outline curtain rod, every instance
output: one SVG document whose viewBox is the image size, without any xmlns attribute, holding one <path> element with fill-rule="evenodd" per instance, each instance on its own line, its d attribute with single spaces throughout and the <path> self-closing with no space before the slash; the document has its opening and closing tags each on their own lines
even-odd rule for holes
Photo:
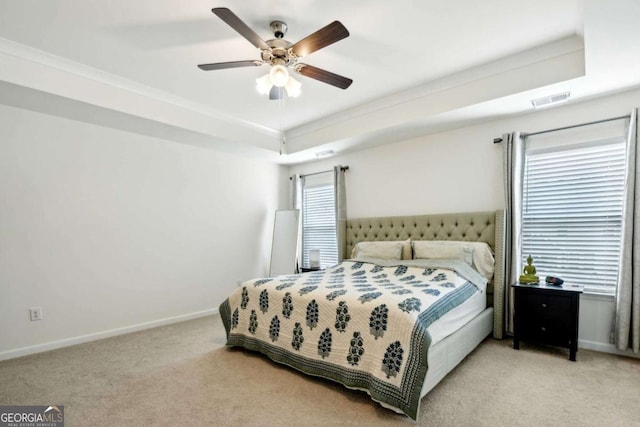
<svg viewBox="0 0 640 427">
<path fill-rule="evenodd" d="M 631 114 L 626 114 L 628 115 L 621 116 L 600 120 L 583 123 L 579 124 L 562 127 L 551 129 L 530 133 L 522 133 L 521 136 L 526 137 L 548 133 L 558 131 L 579 127 L 591 125 L 598 124 L 606 122 L 630 118 Z M 494 138 L 493 142 L 494 144 L 503 142 L 501 137 L 499 138 Z"/>
<path fill-rule="evenodd" d="M 299 176 L 304 177 L 311 176 L 320 174 L 325 173 L 333 172 L 333 169 L 329 170 L 327 170 L 301 175 Z M 345 171 L 349 169 L 349 166 L 342 166 L 340 170 Z M 293 177 L 289 177 L 290 181 Z"/>
</svg>

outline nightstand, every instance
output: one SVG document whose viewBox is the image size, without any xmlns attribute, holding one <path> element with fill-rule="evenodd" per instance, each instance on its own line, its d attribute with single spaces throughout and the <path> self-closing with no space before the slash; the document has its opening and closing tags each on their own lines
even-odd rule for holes
<svg viewBox="0 0 640 427">
<path fill-rule="evenodd" d="M 513 349 L 519 349 L 521 340 L 530 341 L 560 347 L 568 348 L 570 353 L 569 360 L 576 361 L 578 334 L 579 307 L 580 295 L 583 291 L 583 287 L 569 285 L 557 286 L 542 284 L 525 284 L 517 283 L 512 285 L 514 289 L 514 334 Z"/>
</svg>

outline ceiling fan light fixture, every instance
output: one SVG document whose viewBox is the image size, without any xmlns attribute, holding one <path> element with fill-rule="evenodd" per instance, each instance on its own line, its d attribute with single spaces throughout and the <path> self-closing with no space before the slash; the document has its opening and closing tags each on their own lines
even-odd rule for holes
<svg viewBox="0 0 640 427">
<path fill-rule="evenodd" d="M 256 90 L 262 95 L 268 95 L 272 87 L 271 79 L 269 74 L 268 73 L 263 76 L 259 78 L 256 79 Z"/>
<path fill-rule="evenodd" d="M 272 84 L 277 87 L 284 87 L 289 79 L 289 74 L 285 66 L 279 65 L 274 65 L 271 69 L 269 73 L 270 79 Z"/>
<path fill-rule="evenodd" d="M 291 81 L 287 66 L 301 75 L 341 89 L 346 89 L 352 84 L 353 80 L 307 64 L 299 63 L 298 59 L 331 45 L 349 36 L 349 32 L 342 23 L 336 20 L 295 43 L 291 43 L 284 38 L 288 27 L 286 23 L 281 21 L 271 21 L 270 26 L 275 38 L 265 41 L 233 12 L 224 6 L 211 9 L 214 14 L 243 37 L 260 51 L 259 59 L 213 63 L 199 64 L 198 68 L 204 71 L 221 70 L 233 68 L 252 67 L 266 65 L 271 67 L 268 74 L 269 85 L 264 78 L 257 79 L 256 87 L 260 94 L 268 94 L 270 99 L 281 99 L 285 90 L 290 98 L 300 95 L 300 83 L 295 80 Z"/>
<path fill-rule="evenodd" d="M 289 78 L 285 86 L 285 90 L 286 90 L 288 96 L 294 98 L 299 96 L 301 92 L 301 88 L 302 84 L 298 81 L 293 78 L 294 77 L 289 76 Z"/>
</svg>

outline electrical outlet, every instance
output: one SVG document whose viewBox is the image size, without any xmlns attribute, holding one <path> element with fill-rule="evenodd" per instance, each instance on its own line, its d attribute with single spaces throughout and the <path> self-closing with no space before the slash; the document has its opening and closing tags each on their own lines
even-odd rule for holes
<svg viewBox="0 0 640 427">
<path fill-rule="evenodd" d="M 237 283 L 237 287 L 240 287 L 243 282 L 240 280 L 238 280 Z"/>
<path fill-rule="evenodd" d="M 34 308 L 30 308 L 30 317 L 31 321 L 37 321 L 42 320 L 43 316 L 42 315 L 42 308 L 40 307 L 32 307 Z"/>
</svg>

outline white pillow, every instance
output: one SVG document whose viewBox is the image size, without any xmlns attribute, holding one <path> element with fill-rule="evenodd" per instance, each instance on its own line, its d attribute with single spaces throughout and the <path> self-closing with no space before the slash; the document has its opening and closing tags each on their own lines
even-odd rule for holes
<svg viewBox="0 0 640 427">
<path fill-rule="evenodd" d="M 490 282 L 494 276 L 495 260 L 493 251 L 489 245 L 485 242 L 465 242 L 473 247 L 473 262 L 472 267 Z"/>
<path fill-rule="evenodd" d="M 355 259 L 362 258 L 376 258 L 392 260 L 401 260 L 403 252 L 403 242 L 393 241 L 371 241 L 369 242 L 361 242 L 357 243 L 352 252 L 351 258 Z"/>
<path fill-rule="evenodd" d="M 463 260 L 470 265 L 484 277 L 491 281 L 494 273 L 495 259 L 491 247 L 485 242 L 455 241 L 413 241 L 414 253 L 414 258 L 451 258 Z"/>
<path fill-rule="evenodd" d="M 441 244 L 444 242 L 442 241 L 412 241 L 413 247 L 414 259 L 458 259 L 465 262 L 471 266 L 473 259 L 473 250 L 470 246 Z"/>
</svg>

